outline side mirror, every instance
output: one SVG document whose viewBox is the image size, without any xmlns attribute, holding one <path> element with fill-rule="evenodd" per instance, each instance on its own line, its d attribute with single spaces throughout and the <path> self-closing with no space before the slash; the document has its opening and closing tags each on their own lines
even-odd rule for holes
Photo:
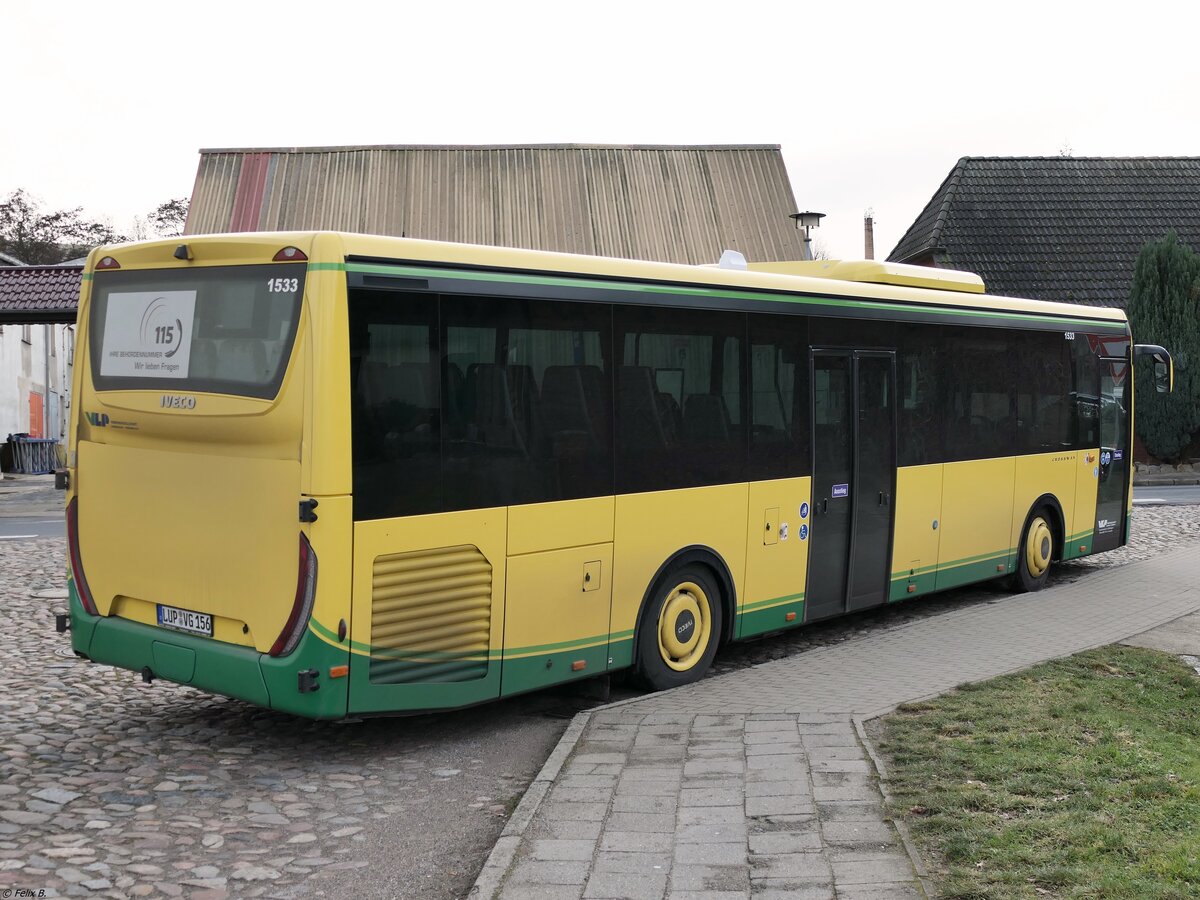
<svg viewBox="0 0 1200 900">
<path fill-rule="evenodd" d="M 1169 393 L 1173 391 L 1173 360 L 1169 352 L 1159 345 L 1138 344 L 1133 347 L 1135 361 L 1138 357 L 1149 356 L 1152 362 L 1154 387 L 1157 393 Z"/>
</svg>

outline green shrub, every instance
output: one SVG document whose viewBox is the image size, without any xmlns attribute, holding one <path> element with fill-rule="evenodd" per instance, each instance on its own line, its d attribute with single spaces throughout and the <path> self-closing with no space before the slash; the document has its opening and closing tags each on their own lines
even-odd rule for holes
<svg viewBox="0 0 1200 900">
<path fill-rule="evenodd" d="M 1162 460 L 1176 463 L 1200 427 L 1200 256 L 1178 241 L 1173 230 L 1164 239 L 1147 243 L 1138 256 L 1127 310 L 1135 342 L 1161 345 L 1171 352 L 1175 363 L 1175 385 L 1173 394 L 1157 395 L 1153 389 L 1151 366 L 1145 362 L 1138 367 L 1136 382 L 1136 429 L 1148 452 Z"/>
</svg>

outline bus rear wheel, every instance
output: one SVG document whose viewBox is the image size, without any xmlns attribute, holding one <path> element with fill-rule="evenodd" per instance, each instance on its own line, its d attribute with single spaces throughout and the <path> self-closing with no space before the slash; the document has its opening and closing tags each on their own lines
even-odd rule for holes
<svg viewBox="0 0 1200 900">
<path fill-rule="evenodd" d="M 1046 585 L 1055 549 L 1054 543 L 1055 537 L 1048 510 L 1040 508 L 1033 512 L 1026 524 L 1018 550 L 1017 559 L 1017 571 L 1013 581 L 1014 588 L 1021 592 L 1030 592 L 1039 590 Z"/>
<path fill-rule="evenodd" d="M 668 573 L 661 581 L 658 589 L 643 611 L 638 631 L 637 669 L 640 679 L 653 690 L 664 690 L 697 681 L 707 671 L 715 654 L 721 632 L 721 609 L 719 589 L 709 571 L 702 566 L 688 565 Z"/>
</svg>

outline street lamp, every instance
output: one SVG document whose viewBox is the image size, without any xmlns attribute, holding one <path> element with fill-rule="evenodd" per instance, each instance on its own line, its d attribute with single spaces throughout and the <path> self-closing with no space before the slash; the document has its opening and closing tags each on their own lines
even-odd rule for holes
<svg viewBox="0 0 1200 900">
<path fill-rule="evenodd" d="M 807 260 L 813 260 L 811 248 L 811 229 L 819 227 L 820 221 L 826 215 L 822 213 L 806 211 L 789 214 L 789 218 L 794 220 L 797 230 L 803 230 L 804 236 L 804 247 L 803 258 Z"/>
</svg>

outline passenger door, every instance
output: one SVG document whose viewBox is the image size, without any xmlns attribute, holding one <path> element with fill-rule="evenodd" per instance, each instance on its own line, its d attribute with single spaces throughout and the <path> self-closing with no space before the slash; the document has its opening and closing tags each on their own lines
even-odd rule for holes
<svg viewBox="0 0 1200 900">
<path fill-rule="evenodd" d="M 1129 467 L 1128 370 L 1127 360 L 1114 358 L 1101 358 L 1099 362 L 1100 372 L 1100 437 L 1099 478 L 1095 529 L 1092 545 L 1093 553 L 1118 548 L 1124 541 Z"/>
<path fill-rule="evenodd" d="M 892 528 L 895 467 L 895 355 L 893 351 L 817 350 L 812 351 L 813 495 L 811 546 L 807 589 L 806 622 L 881 604 L 886 601 Z"/>
</svg>

